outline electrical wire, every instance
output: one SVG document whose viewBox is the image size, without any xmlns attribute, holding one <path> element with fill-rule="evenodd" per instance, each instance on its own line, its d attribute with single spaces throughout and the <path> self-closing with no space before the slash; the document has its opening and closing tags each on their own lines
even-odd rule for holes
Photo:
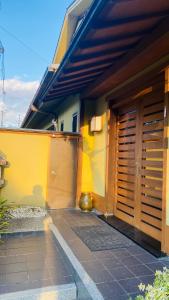
<svg viewBox="0 0 169 300">
<path fill-rule="evenodd" d="M 42 56 L 35 50 L 28 45 L 14 34 L 4 27 L 5 26 L 0 25 L 0 29 L 6 33 L 17 41 L 24 47 L 28 50 L 35 54 L 37 56 L 46 63 L 48 64 L 49 63 L 47 59 Z"/>
<path fill-rule="evenodd" d="M 4 54 L 5 52 L 4 47 L 1 41 L 0 42 L 0 56 L 1 62 L 0 60 L 1 65 L 0 63 L 1 67 L 0 69 L 1 73 L 2 89 L 2 93 L 3 99 L 4 101 L 5 93 L 5 67 L 4 58 Z"/>
</svg>

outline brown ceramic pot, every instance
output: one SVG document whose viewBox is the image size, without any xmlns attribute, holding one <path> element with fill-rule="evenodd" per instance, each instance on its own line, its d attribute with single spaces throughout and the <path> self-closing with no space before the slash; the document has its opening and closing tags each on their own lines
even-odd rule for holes
<svg viewBox="0 0 169 300">
<path fill-rule="evenodd" d="M 80 209 L 84 212 L 88 212 L 92 211 L 93 207 L 93 203 L 91 194 L 89 193 L 82 193 L 80 198 L 79 205 Z"/>
</svg>

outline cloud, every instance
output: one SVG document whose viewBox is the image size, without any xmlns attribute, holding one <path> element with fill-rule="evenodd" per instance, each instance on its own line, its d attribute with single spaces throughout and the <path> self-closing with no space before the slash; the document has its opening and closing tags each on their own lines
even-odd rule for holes
<svg viewBox="0 0 169 300">
<path fill-rule="evenodd" d="M 2 81 L 0 81 L 0 119 L 2 119 L 2 110 L 3 112 L 3 121 L 4 127 L 18 127 L 18 122 L 20 117 L 20 123 L 21 123 L 23 119 L 31 101 L 39 85 L 39 81 L 23 81 L 22 79 L 15 77 L 17 78 L 13 78 L 7 79 L 5 81 L 5 94 L 3 97 L 2 90 Z"/>
</svg>

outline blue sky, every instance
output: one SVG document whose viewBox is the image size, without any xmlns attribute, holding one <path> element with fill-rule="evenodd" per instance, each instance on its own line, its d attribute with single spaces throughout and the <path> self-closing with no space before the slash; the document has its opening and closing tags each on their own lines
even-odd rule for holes
<svg viewBox="0 0 169 300">
<path fill-rule="evenodd" d="M 1 5 L 0 14 L 0 39 L 5 49 L 6 98 L 0 98 L 0 111 L 4 110 L 4 126 L 15 126 L 18 122 L 18 117 L 20 113 L 22 119 L 25 113 L 29 103 L 33 96 L 43 75 L 46 68 L 52 61 L 57 42 L 67 7 L 72 3 L 72 0 L 0 0 Z M 18 39 L 28 46 L 28 48 L 24 47 L 18 40 Z M 32 52 L 29 47 L 33 50 Z"/>
</svg>

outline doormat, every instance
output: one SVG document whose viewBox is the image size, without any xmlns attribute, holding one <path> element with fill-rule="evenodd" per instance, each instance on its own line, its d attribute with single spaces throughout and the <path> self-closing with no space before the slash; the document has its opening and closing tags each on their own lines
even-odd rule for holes
<svg viewBox="0 0 169 300">
<path fill-rule="evenodd" d="M 108 226 L 100 226 L 93 225 L 95 226 L 80 226 L 72 227 L 72 229 L 91 251 L 98 251 L 116 249 L 121 248 L 125 248 L 129 247 L 133 245 L 133 242 L 120 233 L 116 230 Z"/>
</svg>

